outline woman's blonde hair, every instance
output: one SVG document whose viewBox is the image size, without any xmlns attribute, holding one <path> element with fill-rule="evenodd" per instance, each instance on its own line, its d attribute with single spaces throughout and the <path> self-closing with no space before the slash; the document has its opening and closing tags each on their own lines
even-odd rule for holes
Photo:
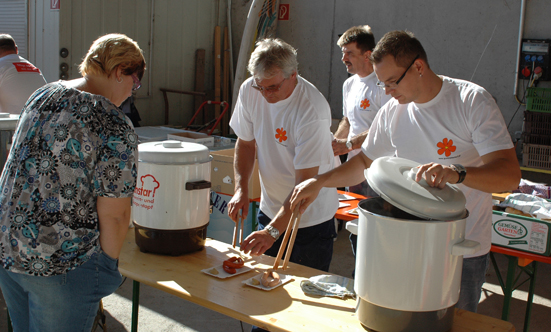
<svg viewBox="0 0 551 332">
<path fill-rule="evenodd" d="M 79 68 L 80 73 L 84 76 L 87 74 L 106 75 L 108 78 L 119 66 L 124 75 L 136 74 L 141 81 L 145 68 L 145 60 L 142 52 L 137 43 L 130 38 L 123 34 L 118 34 L 114 33 L 102 36 L 94 41 Z"/>
</svg>

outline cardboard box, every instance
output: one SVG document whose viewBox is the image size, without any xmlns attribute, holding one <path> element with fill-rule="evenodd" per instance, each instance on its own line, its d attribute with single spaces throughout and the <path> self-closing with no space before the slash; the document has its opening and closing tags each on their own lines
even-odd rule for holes
<svg viewBox="0 0 551 332">
<path fill-rule="evenodd" d="M 234 170 L 233 166 L 234 158 L 234 149 L 225 149 L 227 150 L 211 151 L 213 158 L 211 165 L 211 180 L 212 186 L 211 190 L 217 192 L 233 196 L 235 187 Z M 261 197 L 261 192 L 258 168 L 258 163 L 255 159 L 255 162 L 251 178 L 249 182 L 249 199 L 255 199 Z"/>
<path fill-rule="evenodd" d="M 551 236 L 550 229 L 551 223 L 534 218 L 527 217 L 494 210 L 492 216 L 492 244 L 541 255 L 546 256 L 551 256 L 551 251 L 550 245 L 551 241 Z"/>
<path fill-rule="evenodd" d="M 198 143 L 210 147 L 214 146 L 214 137 L 208 135 L 203 133 L 188 131 L 184 132 L 167 134 L 167 139 L 172 140 L 178 140 L 186 142 Z"/>
<path fill-rule="evenodd" d="M 228 215 L 227 206 L 232 197 L 231 195 L 227 195 L 214 192 L 211 192 L 212 210 L 209 221 L 209 224 L 207 228 L 207 237 L 230 244 L 232 244 L 235 224 Z M 247 217 L 244 221 L 243 236 L 243 240 L 257 227 L 256 214 L 258 211 L 257 202 L 251 202 L 249 205 L 249 212 Z"/>
</svg>

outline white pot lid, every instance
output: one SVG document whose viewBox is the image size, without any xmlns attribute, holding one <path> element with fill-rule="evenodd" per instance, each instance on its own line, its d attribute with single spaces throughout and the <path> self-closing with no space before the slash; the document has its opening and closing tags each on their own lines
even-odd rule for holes
<svg viewBox="0 0 551 332">
<path fill-rule="evenodd" d="M 178 141 L 176 140 L 167 140 L 165 141 L 150 142 L 139 144 L 138 149 L 140 162 L 145 162 L 157 164 L 173 164 L 177 165 L 184 164 L 191 164 L 209 162 L 211 158 L 209 154 L 209 149 L 204 145 L 195 143 Z"/>
<path fill-rule="evenodd" d="M 466 214 L 466 199 L 462 191 L 455 185 L 447 183 L 443 189 L 428 186 L 425 180 L 415 181 L 415 177 L 419 163 L 407 159 L 395 157 L 382 157 L 375 160 L 368 169 L 365 170 L 365 176 L 371 188 L 377 192 L 383 199 L 397 207 L 409 213 L 422 218 L 438 220 L 455 220 L 465 218 Z"/>
</svg>

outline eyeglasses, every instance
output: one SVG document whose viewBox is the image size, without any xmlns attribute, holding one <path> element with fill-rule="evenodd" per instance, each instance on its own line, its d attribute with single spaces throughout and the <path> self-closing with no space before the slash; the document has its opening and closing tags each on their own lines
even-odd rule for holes
<svg viewBox="0 0 551 332">
<path fill-rule="evenodd" d="M 251 86 L 262 93 L 274 93 L 280 90 L 282 85 L 288 78 L 284 78 L 280 84 L 274 87 L 275 86 L 269 87 L 263 87 L 256 85 L 256 79 L 253 79 L 253 82 Z"/>
<path fill-rule="evenodd" d="M 405 76 L 406 74 L 414 63 L 419 57 L 419 55 L 417 55 L 398 80 L 392 83 L 389 83 L 387 84 L 383 82 L 379 81 L 377 81 L 376 85 L 383 89 L 387 88 L 392 89 L 396 88 Z"/>
<path fill-rule="evenodd" d="M 132 91 L 134 91 L 138 90 L 141 86 L 141 82 L 135 74 L 131 74 L 131 76 L 133 80 L 133 84 Z"/>
</svg>

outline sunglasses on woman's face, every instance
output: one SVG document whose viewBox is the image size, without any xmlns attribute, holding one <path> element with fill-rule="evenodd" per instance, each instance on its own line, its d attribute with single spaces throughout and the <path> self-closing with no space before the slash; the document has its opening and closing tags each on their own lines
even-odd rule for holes
<svg viewBox="0 0 551 332">
<path fill-rule="evenodd" d="M 133 84 L 132 91 L 134 91 L 138 90 L 141 86 L 141 82 L 135 74 L 132 74 L 131 76 L 133 80 Z"/>
</svg>

